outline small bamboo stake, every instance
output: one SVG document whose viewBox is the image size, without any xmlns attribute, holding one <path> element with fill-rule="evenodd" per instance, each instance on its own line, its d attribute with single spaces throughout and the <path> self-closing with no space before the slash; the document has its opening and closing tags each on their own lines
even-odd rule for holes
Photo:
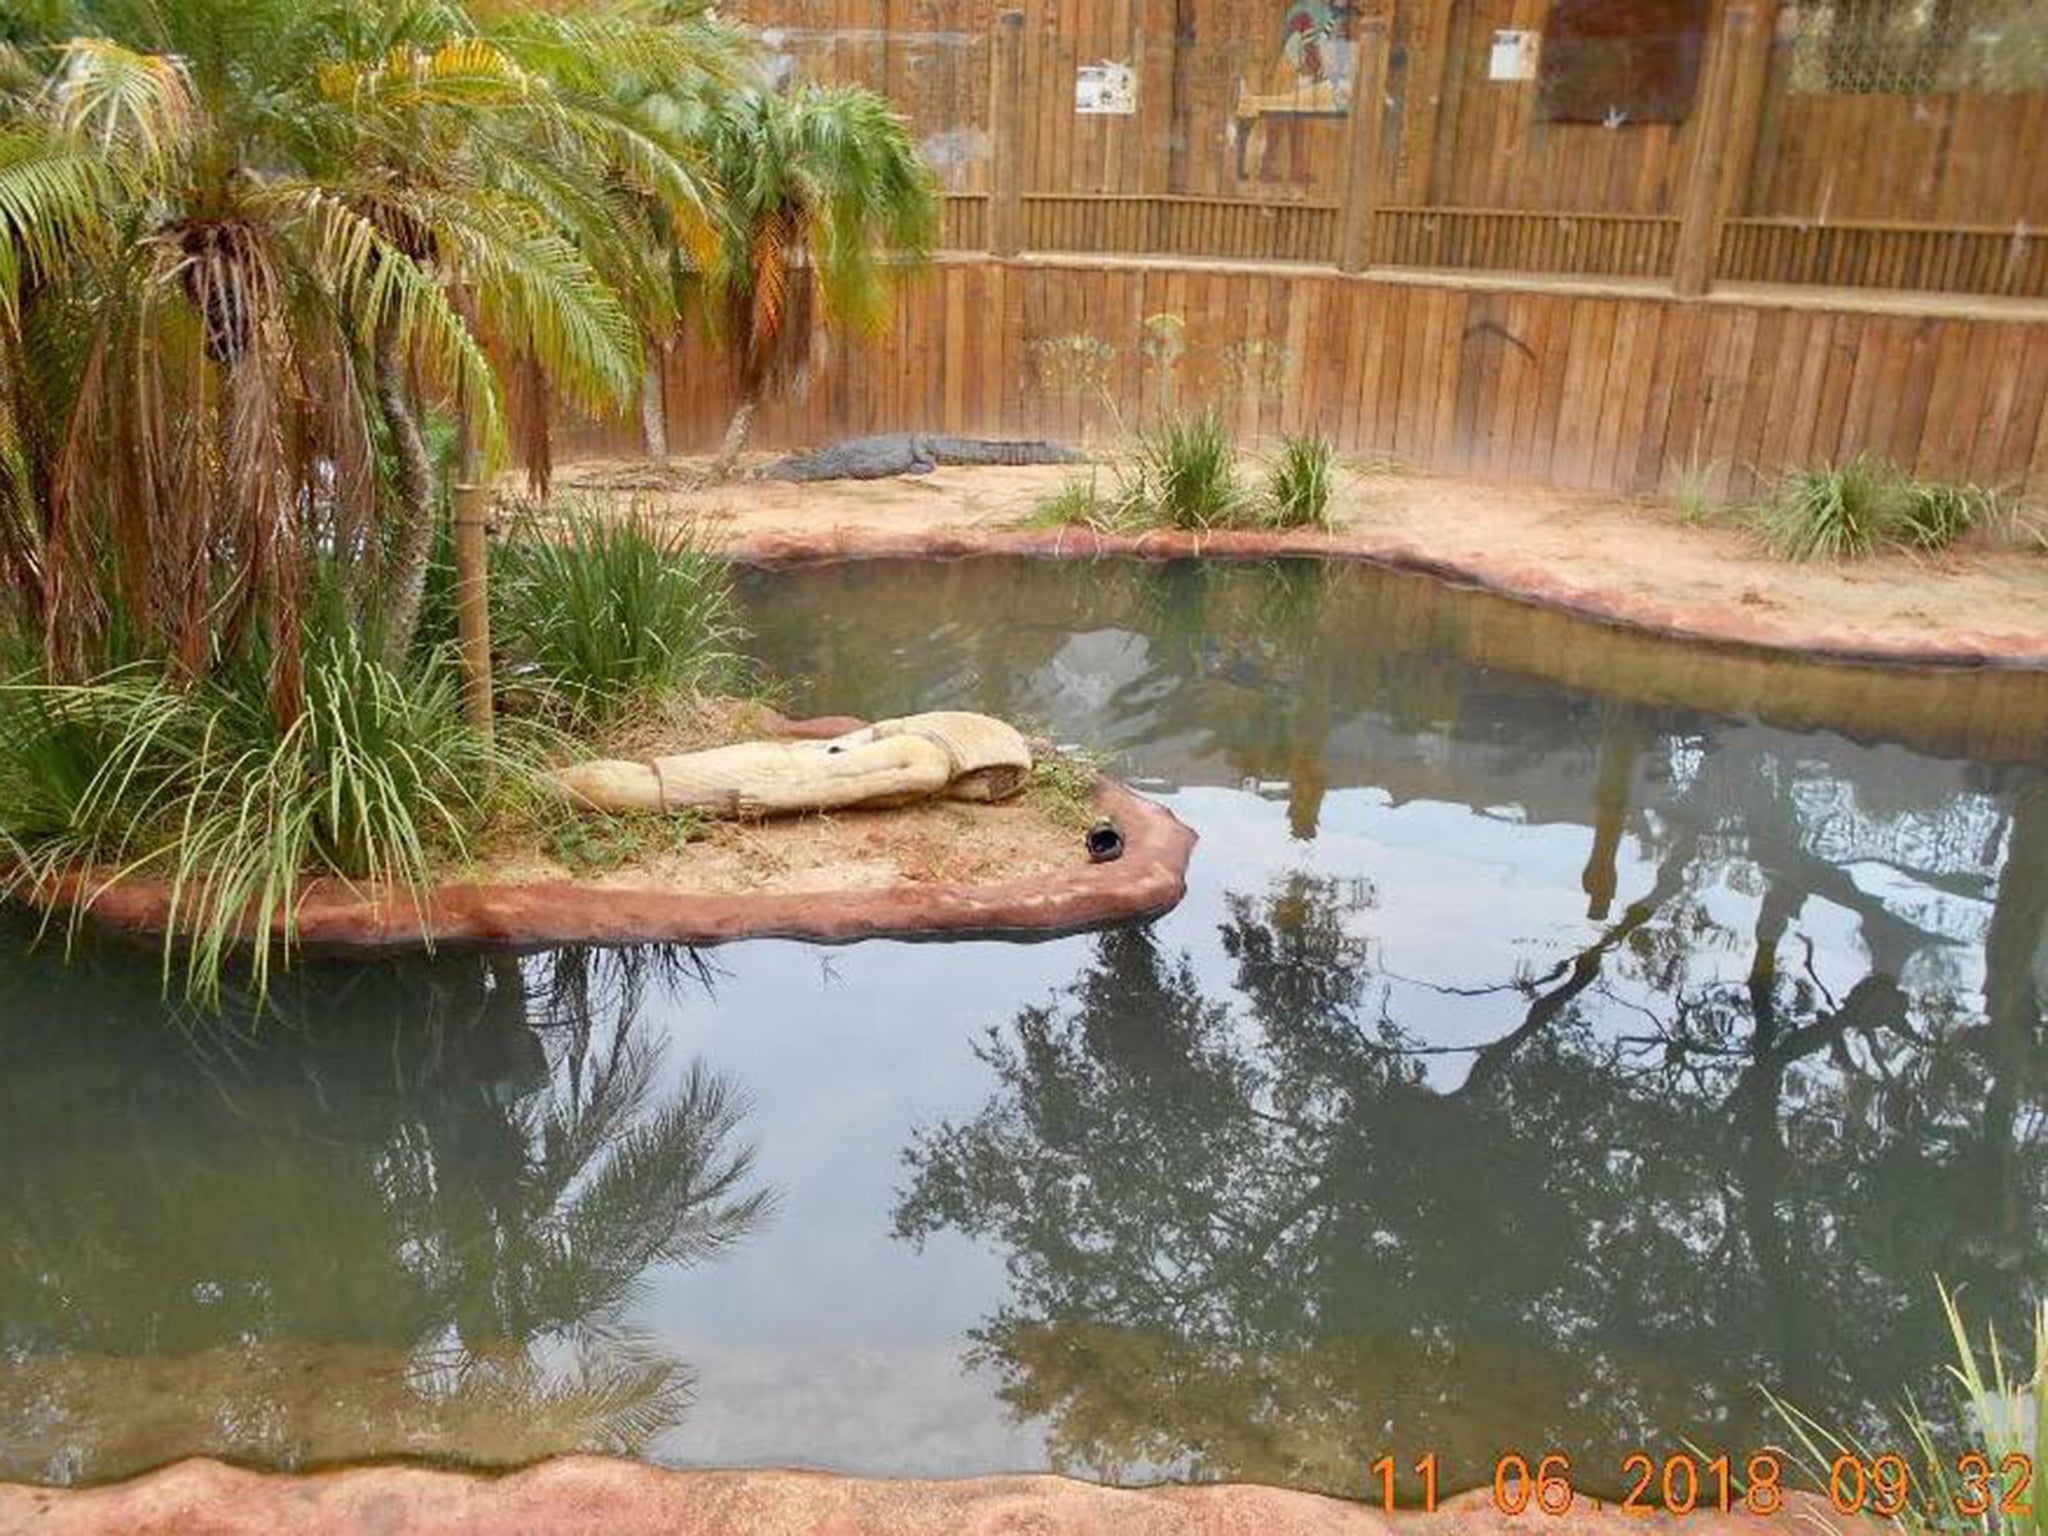
<svg viewBox="0 0 2048 1536">
<path fill-rule="evenodd" d="M 470 726 L 488 740 L 494 733 L 494 705 L 488 601 L 488 552 L 485 489 L 467 475 L 455 489 L 454 508 L 455 585 L 464 712 Z"/>
</svg>

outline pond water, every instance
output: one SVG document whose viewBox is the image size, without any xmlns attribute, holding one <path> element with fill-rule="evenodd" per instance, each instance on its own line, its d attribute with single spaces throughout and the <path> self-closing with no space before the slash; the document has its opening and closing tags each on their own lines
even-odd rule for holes
<svg viewBox="0 0 2048 1536">
<path fill-rule="evenodd" d="M 1831 1421 L 1875 1432 L 1902 1389 L 1939 1392 L 1937 1273 L 2012 1334 L 2047 1274 L 2042 997 L 2048 989 L 2048 687 L 2040 677 L 1813 669 L 1667 646 L 1368 568 L 862 564 L 745 579 L 758 656 L 819 712 L 983 707 L 1103 749 L 1201 833 L 1186 903 L 1154 925 L 1031 945 L 974 942 L 433 958 L 302 970 L 261 1028 L 199 1026 L 160 1003 L 153 956 L 88 942 L 67 966 L 16 923 L 0 988 L 0 1476 L 65 1483 L 110 1478 L 195 1451 L 286 1467 L 391 1455 L 495 1466 L 585 1446 L 681 1465 L 784 1464 L 903 1475 L 1053 1467 L 1100 1479 L 1239 1478 L 1357 1494 L 1372 1456 L 1438 1452 L 1450 1485 L 1483 1477 L 1499 1450 L 1572 1453 L 1584 1487 L 1614 1486 L 1629 1449 L 1755 1448 L 1770 1431 L 1759 1383 Z"/>
</svg>

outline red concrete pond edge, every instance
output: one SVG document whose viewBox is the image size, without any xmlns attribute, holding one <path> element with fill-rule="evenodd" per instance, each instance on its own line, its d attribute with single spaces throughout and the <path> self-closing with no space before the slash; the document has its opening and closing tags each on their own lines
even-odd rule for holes
<svg viewBox="0 0 2048 1536">
<path fill-rule="evenodd" d="M 1299 557 L 1356 561 L 1443 579 L 1504 597 L 1668 638 L 1773 651 L 1855 664 L 2048 669 L 2048 629 L 2035 636 L 1950 629 L 1937 638 L 1895 638 L 1833 628 L 1811 616 L 1788 618 L 1757 611 L 1737 601 L 1679 604 L 1661 600 L 1652 592 L 1576 583 L 1551 566 L 1511 558 L 1449 559 L 1402 539 L 1359 533 L 1324 533 L 1313 530 L 1156 530 L 1134 535 L 1107 534 L 1084 528 L 894 531 L 844 527 L 818 533 L 767 532 L 735 536 L 722 550 L 731 561 L 770 569 L 868 559 L 955 559 L 1002 555 L 1079 560 L 1099 558 L 1248 560 Z"/>
<path fill-rule="evenodd" d="M 1120 860 L 1088 864 L 1078 832 L 1073 837 L 1074 863 L 1044 874 L 997 883 L 907 883 L 884 888 L 728 894 L 653 888 L 628 889 L 566 880 L 495 884 L 453 881 L 431 890 L 424 908 L 407 892 L 378 890 L 327 878 L 308 883 L 297 913 L 298 943 L 313 952 L 372 953 L 418 950 L 430 938 L 435 946 L 529 949 L 576 944 L 618 946 L 657 943 L 705 946 L 749 938 L 777 937 L 822 942 L 971 935 L 1042 939 L 1163 913 L 1181 901 L 1196 834 L 1168 810 L 1107 779 L 1095 795 L 1099 812 L 1116 820 L 1127 845 Z M 97 894 L 87 913 L 97 927 L 133 934 L 161 934 L 170 902 L 165 884 L 127 880 Z M 863 723 L 847 716 L 771 725 L 776 734 L 816 738 L 838 735 Z M 56 909 L 74 900 L 79 881 L 74 877 L 54 883 L 42 898 Z"/>
<path fill-rule="evenodd" d="M 1534 1519 L 1559 1536 L 1621 1536 L 1621 1532 L 1732 1536 L 1812 1524 L 1823 1505 L 1794 1494 L 1773 1518 L 1717 1514 L 1628 1516 L 1582 1503 L 1567 1515 L 1507 1517 L 1494 1510 L 1490 1489 L 1449 1501 L 1435 1513 L 1394 1515 L 1332 1498 L 1249 1485 L 1113 1489 L 1054 1476 L 999 1476 L 947 1481 L 883 1480 L 786 1471 L 669 1471 L 612 1459 L 575 1455 L 500 1477 L 381 1465 L 306 1475 L 260 1475 L 207 1460 L 189 1460 L 123 1483 L 76 1491 L 0 1484 L 0 1536 L 569 1536 L 1099 1536 L 1527 1536 Z"/>
</svg>

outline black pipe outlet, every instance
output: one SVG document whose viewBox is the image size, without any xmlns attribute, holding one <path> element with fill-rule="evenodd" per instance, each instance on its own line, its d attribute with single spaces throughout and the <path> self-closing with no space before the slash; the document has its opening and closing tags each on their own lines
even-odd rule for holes
<svg viewBox="0 0 2048 1536">
<path fill-rule="evenodd" d="M 1091 863 L 1103 863 L 1116 861 L 1122 857 L 1125 850 L 1125 838 L 1113 819 L 1105 817 L 1096 822 L 1086 835 L 1086 847 Z"/>
</svg>

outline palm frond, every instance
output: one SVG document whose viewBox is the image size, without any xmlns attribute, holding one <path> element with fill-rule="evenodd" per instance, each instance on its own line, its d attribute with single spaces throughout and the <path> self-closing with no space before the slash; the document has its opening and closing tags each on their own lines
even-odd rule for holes
<svg viewBox="0 0 2048 1536">
<path fill-rule="evenodd" d="M 63 142 L 31 124 L 0 128 L 0 308 L 9 319 L 18 317 L 20 284 L 27 278 L 53 276 L 85 240 L 99 234 L 111 181 L 106 159 L 91 150 Z"/>
<path fill-rule="evenodd" d="M 162 168 L 187 151 L 197 112 L 186 67 L 176 58 L 132 50 L 102 37 L 77 37 L 65 43 L 49 88 L 57 124 L 65 133 L 95 146 L 102 154 L 133 157 L 150 168 Z"/>
<path fill-rule="evenodd" d="M 318 183 L 295 181 L 274 183 L 260 195 L 298 223 L 305 233 L 303 255 L 347 312 L 362 318 L 365 331 L 387 322 L 395 327 L 401 344 L 469 403 L 476 415 L 472 428 L 487 457 L 502 458 L 506 442 L 501 397 L 495 372 L 477 337 L 458 315 L 441 285 L 394 245 L 375 223 Z"/>
</svg>

